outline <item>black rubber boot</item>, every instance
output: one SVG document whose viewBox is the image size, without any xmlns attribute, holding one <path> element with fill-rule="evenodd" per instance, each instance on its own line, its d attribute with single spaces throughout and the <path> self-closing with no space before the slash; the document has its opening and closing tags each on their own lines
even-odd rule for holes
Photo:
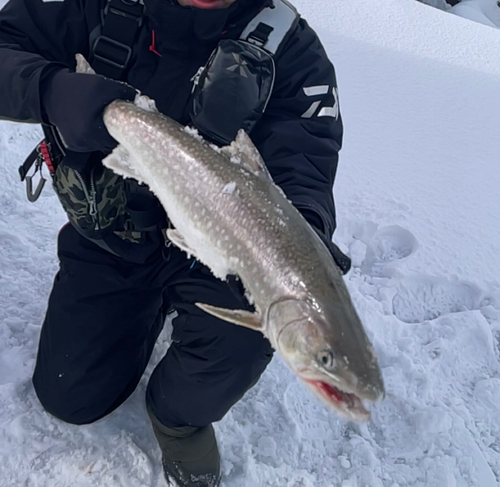
<svg viewBox="0 0 500 487">
<path fill-rule="evenodd" d="M 220 483 L 220 457 L 213 427 L 209 425 L 202 428 L 187 426 L 175 428 L 166 427 L 148 410 L 154 432 L 162 452 L 162 463 L 167 485 L 174 487 L 218 487 Z"/>
</svg>

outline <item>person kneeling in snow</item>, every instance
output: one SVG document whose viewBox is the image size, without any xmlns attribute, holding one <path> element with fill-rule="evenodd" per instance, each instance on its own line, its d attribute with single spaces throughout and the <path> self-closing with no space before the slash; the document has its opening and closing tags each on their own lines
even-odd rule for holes
<svg viewBox="0 0 500 487">
<path fill-rule="evenodd" d="M 258 379 L 273 356 L 269 342 L 259 333 L 221 321 L 197 308 L 196 301 L 233 309 L 252 309 L 238 280 L 219 281 L 209 270 L 163 238 L 169 222 L 155 197 L 143 186 L 117 176 L 104 168 L 100 160 L 117 145 L 103 125 L 103 109 L 114 99 L 134 100 L 136 88 L 156 101 L 158 110 L 183 124 L 193 124 L 206 138 L 221 145 L 229 143 L 242 126 L 248 131 L 278 185 L 320 235 L 345 273 L 350 261 L 330 242 L 336 224 L 332 190 L 342 138 L 342 129 L 334 69 L 313 30 L 285 0 L 146 0 L 139 2 L 124 0 L 10 0 L 0 13 L 0 118 L 43 124 L 46 139 L 40 153 L 50 156 L 54 187 L 71 222 L 60 231 L 58 242 L 59 270 L 53 286 L 41 335 L 33 381 L 36 393 L 46 410 L 67 423 L 91 424 L 114 410 L 132 394 L 142 377 L 168 312 L 174 308 L 172 345 L 151 376 L 146 393 L 147 408 L 162 454 L 166 479 L 183 487 L 217 487 L 220 482 L 220 460 L 212 422 L 219 421 Z M 96 74 L 75 73 L 75 56 L 79 52 L 89 59 Z M 258 48 L 271 52 L 260 57 L 253 51 Z M 276 21 L 265 23 L 270 15 Z"/>
</svg>

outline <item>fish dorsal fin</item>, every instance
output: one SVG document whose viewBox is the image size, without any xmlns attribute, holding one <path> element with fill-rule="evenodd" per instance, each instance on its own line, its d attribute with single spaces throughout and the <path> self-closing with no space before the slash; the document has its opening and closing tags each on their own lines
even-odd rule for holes
<svg viewBox="0 0 500 487">
<path fill-rule="evenodd" d="M 263 325 L 259 314 L 258 313 L 242 310 L 235 310 L 216 307 L 205 303 L 195 303 L 199 308 L 212 315 L 223 320 L 257 331 L 263 331 Z"/>
<path fill-rule="evenodd" d="M 248 170 L 260 177 L 272 181 L 272 178 L 259 152 L 246 132 L 242 129 L 240 129 L 234 141 L 229 145 L 222 148 L 222 152 L 226 154 L 230 157 L 235 157 Z"/>
</svg>

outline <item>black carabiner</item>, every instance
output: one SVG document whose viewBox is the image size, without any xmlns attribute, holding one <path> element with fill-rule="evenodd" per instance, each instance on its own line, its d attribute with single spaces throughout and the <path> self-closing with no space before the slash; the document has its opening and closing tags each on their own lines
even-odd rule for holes
<svg viewBox="0 0 500 487">
<path fill-rule="evenodd" d="M 35 165 L 35 171 L 33 176 L 25 176 L 26 185 L 26 189 L 27 199 L 32 203 L 36 202 L 39 198 L 46 182 L 46 179 L 42 175 L 42 171 L 43 163 L 41 159 L 42 158 L 38 158 Z M 33 178 L 38 172 L 40 173 L 40 179 L 37 186 L 33 192 Z"/>
<path fill-rule="evenodd" d="M 26 179 L 26 191 L 28 200 L 33 203 L 37 201 L 39 198 L 45 184 L 46 180 L 45 178 L 41 177 L 39 182 L 35 190 L 36 191 L 33 191 L 32 176 L 27 176 Z"/>
<path fill-rule="evenodd" d="M 19 168 L 19 173 L 21 181 L 26 183 L 26 190 L 27 198 L 30 202 L 34 202 L 38 200 L 45 184 L 46 180 L 42 175 L 42 171 L 44 160 L 44 156 L 41 147 L 45 142 L 41 141 L 30 154 L 25 161 Z M 40 180 L 35 190 L 33 192 L 33 177 L 40 171 Z M 36 167 L 32 176 L 28 176 L 29 171 L 33 165 Z"/>
</svg>

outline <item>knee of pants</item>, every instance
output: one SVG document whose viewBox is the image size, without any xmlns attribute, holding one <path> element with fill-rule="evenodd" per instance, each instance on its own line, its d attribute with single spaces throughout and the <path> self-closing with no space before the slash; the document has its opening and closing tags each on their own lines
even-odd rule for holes
<svg viewBox="0 0 500 487">
<path fill-rule="evenodd" d="M 90 424 L 105 416 L 115 408 L 109 401 L 97 401 L 91 398 L 90 393 L 87 398 L 83 390 L 76 392 L 71 385 L 65 385 L 64 381 L 51 381 L 44 377 L 36 369 L 32 379 L 35 391 L 40 402 L 46 411 L 55 417 L 67 423 L 78 425 Z"/>
<path fill-rule="evenodd" d="M 214 387 L 222 387 L 226 384 L 229 395 L 232 393 L 239 398 L 251 387 L 255 384 L 271 360 L 274 352 L 269 342 L 261 333 L 228 323 L 228 333 L 226 337 L 216 337 L 212 343 L 207 343 L 207 349 L 204 361 L 193 362 L 191 370 L 194 380 L 203 383 L 210 384 Z M 186 347 L 186 352 L 190 353 L 190 347 Z"/>
<path fill-rule="evenodd" d="M 182 426 L 187 424 L 200 427 L 221 420 L 233 405 L 240 400 L 249 389 L 255 385 L 272 358 L 273 350 L 268 341 L 259 334 L 243 329 L 244 341 L 232 340 L 233 348 L 229 347 L 215 341 L 205 354 L 203 359 L 192 354 L 190 348 L 174 343 L 164 359 L 155 370 L 148 385 L 147 402 L 156 416 L 164 425 L 172 427 Z"/>
<path fill-rule="evenodd" d="M 252 355 L 252 360 L 234 361 L 234 368 L 228 372 L 228 374 L 219 381 L 215 381 L 212 385 L 212 391 L 205 396 L 205 406 L 194 413 L 194 420 L 200 425 L 205 425 L 222 420 L 228 412 L 250 389 L 256 385 L 272 358 L 273 352 L 271 346 L 262 348 L 262 353 Z M 208 381 L 208 386 L 210 386 L 210 381 Z"/>
<path fill-rule="evenodd" d="M 248 343 L 248 347 L 235 349 L 233 354 L 228 356 L 228 369 L 233 377 L 235 385 L 240 383 L 244 393 L 255 384 L 270 362 L 273 356 L 274 351 L 271 346 L 268 340 L 258 335 L 258 338 Z"/>
</svg>

